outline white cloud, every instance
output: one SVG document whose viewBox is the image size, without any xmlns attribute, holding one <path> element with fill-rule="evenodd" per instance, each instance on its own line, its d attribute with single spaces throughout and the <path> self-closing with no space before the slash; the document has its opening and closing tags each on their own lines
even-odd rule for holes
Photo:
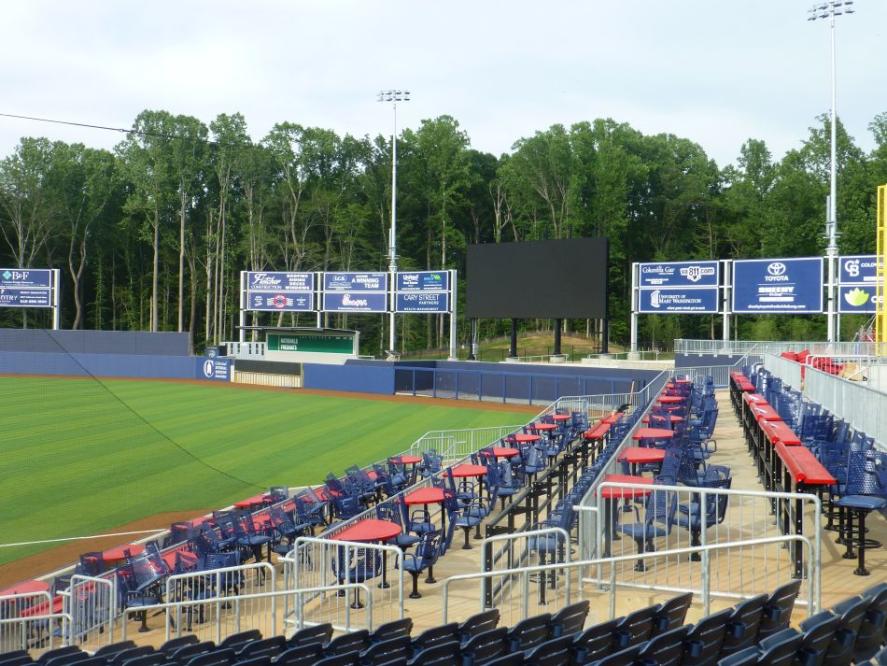
<svg viewBox="0 0 887 666">
<path fill-rule="evenodd" d="M 527 0 L 436 3 L 400 0 L 322 0 L 291 2 L 155 2 L 148 5 L 91 1 L 68 3 L 35 0 L 4 5 L 4 33 L 0 45 L 0 111 L 125 126 L 145 107 L 195 115 L 207 122 L 220 112 L 242 111 L 257 139 L 276 122 L 290 120 L 360 135 L 390 132 L 391 109 L 375 103 L 375 91 L 389 87 L 411 88 L 414 98 L 400 113 L 401 122 L 415 127 L 421 119 L 449 112 L 467 129 L 476 147 L 496 153 L 506 151 L 516 139 L 553 124 L 609 116 L 649 132 L 671 132 L 699 142 L 721 165 L 734 159 L 742 142 L 750 136 L 766 140 L 776 156 L 797 145 L 829 103 L 828 26 L 806 21 L 807 2 L 752 0 L 740 4 L 694 0 L 655 5 L 644 0 L 624 0 L 614 3 L 567 1 L 540 3 Z M 885 70 L 877 64 L 887 18 L 886 4 L 860 1 L 857 14 L 839 20 L 839 110 L 850 131 L 866 149 L 871 145 L 865 125 L 879 112 L 887 110 Z M 22 134 L 37 134 L 109 147 L 120 139 L 116 134 L 0 119 L 0 155 L 9 152 Z"/>
</svg>

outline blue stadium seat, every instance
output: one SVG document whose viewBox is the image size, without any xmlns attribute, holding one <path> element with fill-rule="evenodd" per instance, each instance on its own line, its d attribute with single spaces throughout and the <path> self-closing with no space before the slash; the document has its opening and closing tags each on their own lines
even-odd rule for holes
<svg viewBox="0 0 887 666">
<path fill-rule="evenodd" d="M 288 641 L 289 647 L 298 647 L 317 644 L 322 645 L 327 643 L 331 640 L 333 632 L 333 626 L 329 623 L 324 623 L 318 625 L 306 627 L 297 631 Z"/>
<path fill-rule="evenodd" d="M 553 638 L 575 634 L 583 630 L 589 610 L 590 603 L 586 599 L 566 606 L 556 613 L 551 618 L 551 634 Z"/>
<path fill-rule="evenodd" d="M 854 646 L 854 661 L 859 661 L 873 657 L 887 640 L 887 598 L 887 583 L 881 583 L 864 591 L 861 596 L 870 601 L 863 620 L 860 626 Z"/>
<path fill-rule="evenodd" d="M 521 620 L 508 631 L 507 637 L 510 651 L 515 652 L 531 649 L 544 642 L 549 638 L 551 631 L 551 615 L 547 613 Z"/>
<path fill-rule="evenodd" d="M 830 611 L 822 611 L 806 619 L 799 624 L 799 628 L 803 633 L 803 639 L 797 651 L 798 666 L 819 666 L 824 660 L 840 623 L 840 618 Z"/>
<path fill-rule="evenodd" d="M 733 609 L 727 609 L 704 617 L 692 627 L 685 640 L 685 658 L 695 666 L 709 666 L 716 663 L 720 655 L 727 629 L 728 623 L 733 613 Z"/>
<path fill-rule="evenodd" d="M 463 666 L 473 666 L 486 663 L 493 659 L 508 654 L 507 628 L 501 627 L 475 635 L 462 646 Z"/>
<path fill-rule="evenodd" d="M 690 630 L 690 626 L 681 626 L 660 634 L 642 645 L 637 660 L 643 666 L 678 666 L 682 662 L 684 650 L 684 642 Z"/>
<path fill-rule="evenodd" d="M 758 632 L 758 642 L 785 629 L 789 626 L 795 601 L 800 590 L 801 580 L 795 579 L 781 586 L 770 595 L 763 608 L 761 621 Z"/>
<path fill-rule="evenodd" d="M 686 616 L 693 599 L 693 593 L 689 592 L 675 597 L 657 607 L 653 622 L 653 628 L 651 634 L 654 637 L 660 634 L 682 626 L 686 620 Z"/>
<path fill-rule="evenodd" d="M 770 666 L 791 666 L 795 663 L 797 651 L 803 641 L 803 635 L 792 629 L 788 628 L 777 632 L 760 641 L 758 646 L 760 653 L 758 662 Z"/>
<path fill-rule="evenodd" d="M 768 599 L 768 595 L 762 594 L 746 600 L 735 606 L 732 614 L 728 622 L 727 628 L 721 650 L 723 656 L 728 656 L 755 645 L 764 606 Z"/>
</svg>

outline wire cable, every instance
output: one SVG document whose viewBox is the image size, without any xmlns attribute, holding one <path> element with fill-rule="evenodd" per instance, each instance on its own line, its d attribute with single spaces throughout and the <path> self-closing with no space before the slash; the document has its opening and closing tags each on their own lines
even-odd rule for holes
<svg viewBox="0 0 887 666">
<path fill-rule="evenodd" d="M 100 386 L 129 412 L 162 439 L 199 464 L 231 480 L 243 485 L 264 490 L 265 486 L 241 478 L 215 466 L 190 451 L 163 432 L 117 394 L 99 378 L 93 374 L 48 330 L 44 329 L 50 340 L 80 368 L 83 372 Z"/>
</svg>

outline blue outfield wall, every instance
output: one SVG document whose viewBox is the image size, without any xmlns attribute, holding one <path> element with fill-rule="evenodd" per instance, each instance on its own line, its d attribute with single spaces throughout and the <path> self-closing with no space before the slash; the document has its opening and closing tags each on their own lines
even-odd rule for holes
<svg viewBox="0 0 887 666">
<path fill-rule="evenodd" d="M 205 379 L 204 371 L 205 358 L 187 356 L 108 354 L 72 354 L 44 352 L 18 352 L 0 351 L 0 374 L 49 375 L 116 377 L 140 378 Z"/>
<path fill-rule="evenodd" d="M 549 402 L 566 395 L 584 395 L 629 392 L 633 383 L 637 391 L 659 373 L 646 370 L 561 366 L 544 366 L 466 362 L 430 361 L 413 362 L 349 361 L 343 366 L 304 364 L 304 384 L 306 388 L 387 394 L 400 393 L 429 395 L 443 397 L 472 397 L 479 396 L 506 401 Z"/>
</svg>

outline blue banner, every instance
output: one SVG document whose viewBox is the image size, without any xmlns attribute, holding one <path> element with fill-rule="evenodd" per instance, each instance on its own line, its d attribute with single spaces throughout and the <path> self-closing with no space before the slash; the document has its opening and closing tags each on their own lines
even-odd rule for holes
<svg viewBox="0 0 887 666">
<path fill-rule="evenodd" d="M 52 274 L 52 269 L 22 269 L 0 268 L 0 287 L 12 287 L 23 288 L 27 287 L 36 288 L 48 288 L 51 286 Z"/>
<path fill-rule="evenodd" d="M 197 358 L 196 378 L 200 379 L 218 381 L 230 381 L 231 369 L 231 359 L 215 357 L 213 358 Z"/>
<path fill-rule="evenodd" d="M 396 293 L 396 307 L 395 311 L 399 313 L 445 313 L 449 311 L 449 294 L 444 292 L 432 292 L 428 293 Z"/>
<path fill-rule="evenodd" d="M 281 311 L 302 312 L 314 310 L 314 274 L 309 272 L 246 272 L 247 305 L 245 309 L 253 311 Z"/>
<path fill-rule="evenodd" d="M 647 314 L 664 313 L 693 313 L 698 314 L 719 312 L 718 301 L 718 287 L 697 289 L 639 289 L 638 312 Z"/>
<path fill-rule="evenodd" d="M 387 312 L 387 293 L 355 292 L 340 293 L 336 292 L 324 292 L 323 297 L 323 310 L 331 312 L 358 312 L 381 313 Z"/>
<path fill-rule="evenodd" d="M 388 274 L 383 272 L 356 273 L 348 272 L 326 272 L 324 276 L 324 292 L 387 292 L 388 286 Z"/>
<path fill-rule="evenodd" d="M 449 291 L 449 275 L 448 271 L 418 271 L 416 272 L 400 272 L 396 274 L 396 292 L 445 292 Z"/>
<path fill-rule="evenodd" d="M 6 287 L 0 286 L 0 307 L 35 308 L 47 308 L 52 307 L 50 289 L 25 289 L 13 287 Z"/>
<path fill-rule="evenodd" d="M 863 256 L 848 256 L 839 258 L 839 284 L 874 284 L 877 280 L 877 257 L 874 255 L 867 255 Z"/>
<path fill-rule="evenodd" d="M 279 292 L 281 293 L 248 292 L 247 301 L 247 310 L 256 311 L 284 311 L 305 312 L 314 310 L 314 293 L 302 294 Z"/>
<path fill-rule="evenodd" d="M 738 313 L 821 313 L 823 309 L 823 262 L 820 257 L 752 260 L 737 260 L 733 262 L 733 301 L 732 312 Z"/>
<path fill-rule="evenodd" d="M 716 260 L 711 261 L 643 263 L 639 264 L 639 287 L 644 288 L 677 287 L 717 287 L 719 283 L 719 270 L 720 262 Z"/>
<path fill-rule="evenodd" d="M 842 314 L 872 314 L 876 313 L 877 298 L 876 295 L 876 286 L 869 284 L 859 284 L 857 285 L 839 285 L 838 290 L 838 312 Z"/>
</svg>

